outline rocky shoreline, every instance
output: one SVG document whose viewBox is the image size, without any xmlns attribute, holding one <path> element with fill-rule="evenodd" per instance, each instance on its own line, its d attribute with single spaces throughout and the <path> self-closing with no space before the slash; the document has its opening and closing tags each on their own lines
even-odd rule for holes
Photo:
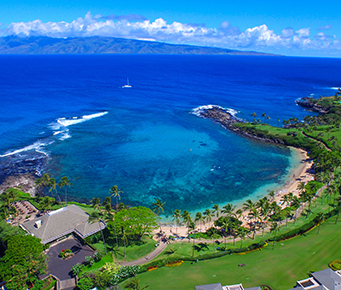
<svg viewBox="0 0 341 290">
<path fill-rule="evenodd" d="M 246 132 L 233 124 L 240 123 L 245 123 L 246 121 L 240 119 L 231 114 L 228 110 L 218 106 L 212 105 L 208 106 L 199 107 L 202 109 L 196 111 L 195 114 L 200 117 L 210 119 L 215 122 L 219 123 L 225 128 L 242 136 L 247 137 L 251 139 L 255 139 L 259 141 L 285 145 L 283 141 L 275 138 L 273 139 L 266 138 L 262 136 L 257 135 L 247 131 Z"/>
<path fill-rule="evenodd" d="M 30 193 L 33 197 L 35 193 L 34 183 L 36 178 L 40 177 L 45 170 L 46 165 L 48 161 L 48 157 L 43 154 L 35 152 L 26 152 L 22 154 L 17 154 L 0 158 L 0 194 L 9 188 L 18 188 L 24 191 Z"/>
<path fill-rule="evenodd" d="M 4 180 L 0 185 L 0 194 L 1 194 L 5 191 L 10 188 L 17 188 L 33 196 L 35 195 L 35 187 L 34 185 L 36 180 L 36 176 L 33 174 L 27 173 L 29 174 L 24 174 L 9 176 L 6 178 Z"/>
<path fill-rule="evenodd" d="M 326 114 L 327 112 L 323 107 L 313 102 L 314 99 L 309 97 L 303 97 L 305 98 L 300 98 L 296 100 L 296 104 L 302 107 L 307 109 L 309 111 L 316 112 L 322 114 Z"/>
</svg>

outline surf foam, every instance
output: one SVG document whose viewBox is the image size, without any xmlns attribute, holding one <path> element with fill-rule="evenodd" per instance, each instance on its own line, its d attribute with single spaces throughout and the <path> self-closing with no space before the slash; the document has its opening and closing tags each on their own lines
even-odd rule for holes
<svg viewBox="0 0 341 290">
<path fill-rule="evenodd" d="M 74 117 L 70 119 L 65 118 L 61 118 L 57 119 L 57 123 L 58 123 L 63 126 L 66 127 L 80 123 L 96 118 L 106 115 L 109 112 L 107 111 L 103 112 L 88 115 L 84 115 L 81 117 Z"/>
<path fill-rule="evenodd" d="M 196 108 L 193 109 L 192 112 L 195 115 L 200 116 L 201 114 L 201 113 L 205 112 L 205 111 L 210 109 L 217 108 L 221 109 L 227 112 L 233 116 L 234 117 L 236 117 L 236 114 L 239 112 L 235 110 L 230 108 L 226 108 L 216 105 L 206 105 L 204 106 L 200 106 Z"/>
<path fill-rule="evenodd" d="M 29 151 L 33 151 L 33 150 L 46 156 L 48 156 L 49 155 L 45 152 L 43 150 L 44 147 L 52 143 L 53 143 L 53 141 L 46 143 L 40 140 L 39 140 L 34 143 L 30 145 L 23 147 L 23 148 L 12 151 L 9 152 L 2 155 L 0 155 L 0 157 L 6 157 L 18 154 Z"/>
</svg>

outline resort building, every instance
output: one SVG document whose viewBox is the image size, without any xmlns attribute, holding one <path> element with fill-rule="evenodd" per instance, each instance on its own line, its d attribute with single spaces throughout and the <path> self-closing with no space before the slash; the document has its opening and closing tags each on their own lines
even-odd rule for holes
<svg viewBox="0 0 341 290">
<path fill-rule="evenodd" d="M 312 273 L 312 277 L 303 280 L 297 281 L 296 287 L 289 290 L 341 290 L 341 271 L 333 271 L 333 270 L 329 268 L 324 270 Z"/>
<path fill-rule="evenodd" d="M 50 243 L 66 235 L 73 233 L 83 239 L 104 229 L 107 225 L 101 220 L 93 223 L 89 223 L 89 214 L 74 204 L 51 212 L 31 220 L 25 222 L 20 225 L 25 231 L 34 236 L 41 239 L 41 243 L 45 244 Z"/>
<path fill-rule="evenodd" d="M 211 284 L 196 286 L 195 287 L 196 290 L 261 290 L 261 288 L 259 287 L 246 288 L 244 289 L 242 285 L 243 284 L 230 285 L 222 286 L 221 283 L 214 283 L 216 284 Z"/>
<path fill-rule="evenodd" d="M 335 271 L 329 268 L 327 269 L 311 273 L 312 277 L 307 278 L 296 282 L 296 286 L 289 290 L 341 290 L 341 270 Z M 246 288 L 246 289 L 243 288 L 242 284 L 222 286 L 221 283 L 211 284 L 205 285 L 195 286 L 195 289 L 198 290 L 261 290 L 261 288 L 259 287 Z"/>
</svg>

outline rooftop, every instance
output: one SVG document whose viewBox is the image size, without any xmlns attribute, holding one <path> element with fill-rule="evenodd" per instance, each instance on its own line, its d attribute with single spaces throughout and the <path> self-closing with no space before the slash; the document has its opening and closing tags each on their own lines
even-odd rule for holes
<svg viewBox="0 0 341 290">
<path fill-rule="evenodd" d="M 75 205 L 71 205 L 49 213 L 40 217 L 23 223 L 21 226 L 24 230 L 42 240 L 43 244 L 49 243 L 57 239 L 73 232 L 79 236 L 83 239 L 105 228 L 106 224 L 101 220 L 97 222 L 93 223 L 88 223 L 89 214 L 77 206 Z"/>
</svg>

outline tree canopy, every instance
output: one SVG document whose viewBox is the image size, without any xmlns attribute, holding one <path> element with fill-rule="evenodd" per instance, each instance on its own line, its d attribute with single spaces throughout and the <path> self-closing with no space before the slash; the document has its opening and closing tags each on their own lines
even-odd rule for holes
<svg viewBox="0 0 341 290">
<path fill-rule="evenodd" d="M 0 260 L 0 278 L 7 281 L 6 287 L 10 290 L 19 289 L 27 289 L 27 282 L 35 280 L 37 275 L 38 274 L 45 270 L 46 266 L 45 257 L 43 254 L 43 245 L 41 244 L 39 239 L 29 235 L 17 235 L 7 238 L 7 248 L 4 256 Z"/>
<path fill-rule="evenodd" d="M 153 212 L 153 211 L 145 207 L 139 206 L 137 207 L 133 207 L 129 209 L 124 209 L 120 211 L 115 214 L 115 222 L 117 227 L 123 228 L 127 235 L 135 235 L 141 238 L 144 234 L 153 232 L 151 231 L 159 226 L 156 221 L 157 218 Z"/>
</svg>

